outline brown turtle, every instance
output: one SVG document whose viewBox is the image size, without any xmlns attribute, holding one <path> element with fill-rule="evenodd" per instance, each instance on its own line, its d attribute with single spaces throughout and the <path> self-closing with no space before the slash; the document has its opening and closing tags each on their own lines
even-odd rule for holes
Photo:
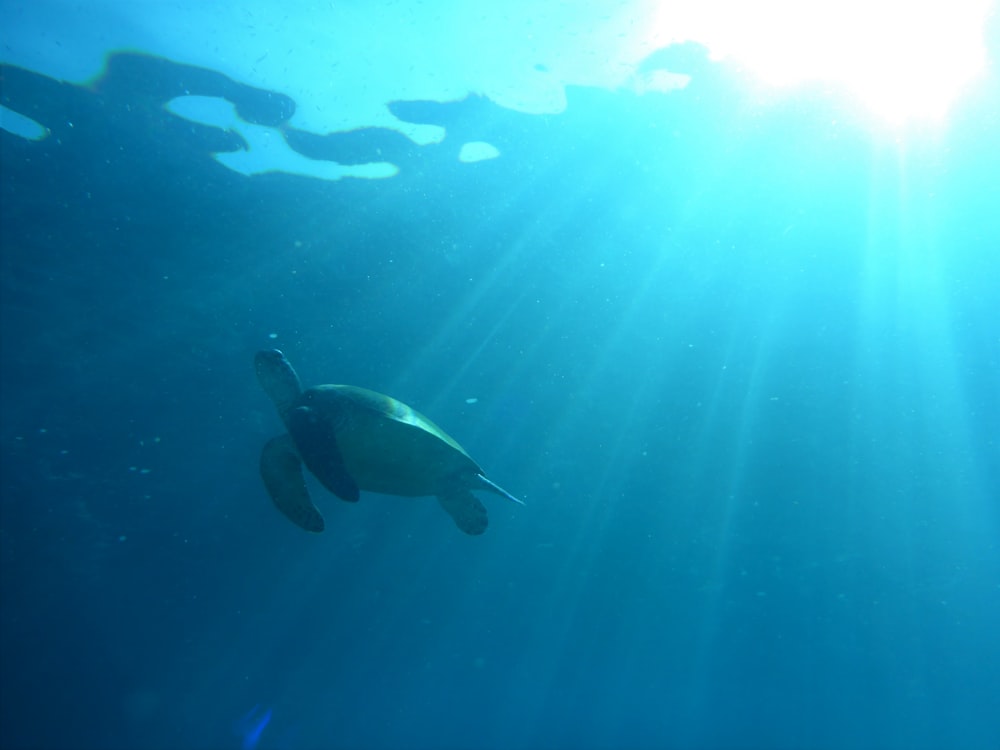
<svg viewBox="0 0 1000 750">
<path fill-rule="evenodd" d="M 328 490 L 345 501 L 358 502 L 361 490 L 401 496 L 435 496 L 463 533 L 482 534 L 488 526 L 487 510 L 471 490 L 486 490 L 517 503 L 524 503 L 485 477 L 482 470 L 455 440 L 417 411 L 391 397 L 358 387 L 343 385 L 320 385 L 304 390 L 292 366 L 279 350 L 258 351 L 254 363 L 260 384 L 273 401 L 288 433 L 272 438 L 263 449 L 259 467 L 265 485 L 278 510 L 306 531 L 322 532 L 325 520 L 310 498 L 302 471 L 303 463 Z"/>
</svg>

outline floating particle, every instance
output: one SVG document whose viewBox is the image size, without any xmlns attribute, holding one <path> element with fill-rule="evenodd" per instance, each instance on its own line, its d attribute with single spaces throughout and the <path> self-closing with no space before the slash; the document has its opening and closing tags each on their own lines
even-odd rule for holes
<svg viewBox="0 0 1000 750">
<path fill-rule="evenodd" d="M 475 404 L 478 402 L 478 398 L 467 398 L 465 401 L 466 404 Z"/>
</svg>

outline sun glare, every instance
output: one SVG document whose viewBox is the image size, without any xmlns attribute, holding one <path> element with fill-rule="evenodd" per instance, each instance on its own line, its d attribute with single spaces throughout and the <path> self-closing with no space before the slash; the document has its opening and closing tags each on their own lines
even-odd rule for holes
<svg viewBox="0 0 1000 750">
<path fill-rule="evenodd" d="M 767 83 L 778 87 L 823 80 L 847 92 L 888 121 L 898 123 L 913 119 L 941 119 L 962 89 L 985 64 L 984 29 L 990 0 L 924 0 L 920 2 L 893 0 L 839 0 L 835 3 L 804 0 L 766 0 L 756 3 L 724 1 L 704 4 L 712 10 L 696 22 L 702 40 L 715 56 L 737 59 Z"/>
</svg>

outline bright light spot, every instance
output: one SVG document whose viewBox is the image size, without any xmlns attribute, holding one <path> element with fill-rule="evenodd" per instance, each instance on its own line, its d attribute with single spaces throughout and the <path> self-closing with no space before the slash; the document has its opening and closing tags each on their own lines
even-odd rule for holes
<svg viewBox="0 0 1000 750">
<path fill-rule="evenodd" d="M 29 140 L 40 140 L 48 135 L 48 129 L 37 122 L 0 104 L 0 129 Z"/>
<path fill-rule="evenodd" d="M 472 163 L 497 158 L 500 154 L 499 150 L 491 144 L 484 142 L 467 142 L 461 147 L 459 155 L 459 161 L 465 163 Z"/>
<path fill-rule="evenodd" d="M 279 172 L 308 176 L 332 181 L 346 177 L 381 179 L 395 176 L 399 170 L 395 165 L 385 162 L 375 162 L 353 165 L 342 165 L 333 161 L 313 160 L 291 149 L 279 129 L 252 124 L 242 119 L 230 101 L 217 97 L 189 95 L 174 98 L 165 105 L 167 110 L 180 117 L 198 123 L 234 132 L 242 138 L 247 147 L 230 152 L 214 153 L 214 158 L 226 167 L 245 175 Z"/>
<path fill-rule="evenodd" d="M 684 30 L 683 36 L 705 44 L 714 57 L 731 57 L 740 61 L 770 85 L 785 86 L 811 81 L 826 81 L 843 87 L 884 118 L 895 123 L 914 118 L 941 118 L 962 89 L 985 65 L 984 29 L 990 0 L 923 0 L 919 2 L 895 0 L 839 0 L 835 2 L 808 2 L 804 0 L 765 0 L 753 3 L 737 0 L 710 0 L 680 12 L 668 6 L 661 9 L 656 26 Z"/>
</svg>

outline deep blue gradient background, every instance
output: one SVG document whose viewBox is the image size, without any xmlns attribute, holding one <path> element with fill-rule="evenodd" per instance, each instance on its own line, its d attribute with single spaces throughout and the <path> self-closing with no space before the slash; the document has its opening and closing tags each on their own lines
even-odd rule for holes
<svg viewBox="0 0 1000 750">
<path fill-rule="evenodd" d="M 572 88 L 565 114 L 543 117 L 512 113 L 475 98 L 455 103 L 395 102 L 397 116 L 447 127 L 443 143 L 422 147 L 377 128 L 324 138 L 288 131 L 288 141 L 305 153 L 346 161 L 390 160 L 401 167 L 396 179 L 329 183 L 277 174 L 246 178 L 222 168 L 209 154 L 239 148 L 238 137 L 172 117 L 161 105 L 181 92 L 230 97 L 253 122 L 282 123 L 295 104 L 197 69 L 121 54 L 94 88 L 74 87 L 8 66 L 3 72 L 3 103 L 53 128 L 40 143 L 2 133 L 2 474 L 1 745 L 5 748 L 240 748 L 239 724 L 272 709 L 258 748 L 996 748 L 1000 742 L 1000 337 L 1000 215 L 997 211 L 1000 105 L 995 67 L 940 134 L 878 132 L 813 91 L 762 103 L 735 71 L 680 47 L 656 61 L 694 76 L 687 90 L 657 97 Z M 329 529 L 318 537 L 301 533 L 271 507 L 256 472 L 260 447 L 282 427 L 252 373 L 253 352 L 273 344 L 285 350 L 307 384 L 342 381 L 392 394 L 434 418 L 527 508 L 486 496 L 492 524 L 484 537 L 463 537 L 433 501 L 367 496 L 355 507 L 315 490 Z M 489 140 L 504 156 L 470 166 L 455 161 L 461 143 Z"/>
</svg>

